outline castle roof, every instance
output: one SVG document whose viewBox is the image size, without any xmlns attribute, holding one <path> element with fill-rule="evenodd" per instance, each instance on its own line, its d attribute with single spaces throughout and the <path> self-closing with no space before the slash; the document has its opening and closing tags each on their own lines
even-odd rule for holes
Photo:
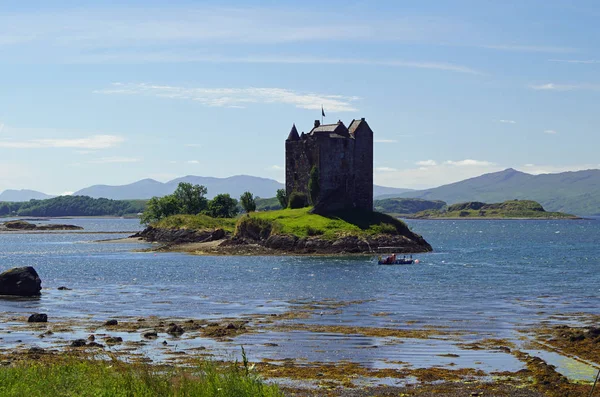
<svg viewBox="0 0 600 397">
<path fill-rule="evenodd" d="M 367 123 L 364 118 L 359 119 L 361 120 L 357 120 L 353 119 L 349 126 L 348 130 L 351 135 L 354 135 L 357 130 L 362 127 L 365 126 L 369 128 Z"/>
<path fill-rule="evenodd" d="M 295 141 L 300 139 L 298 132 L 294 123 L 293 126 L 288 136 L 287 140 L 290 141 Z"/>
<path fill-rule="evenodd" d="M 335 124 L 328 124 L 320 125 L 315 127 L 310 131 L 309 135 L 322 134 L 327 134 L 331 137 L 349 137 L 349 132 L 345 125 L 341 121 L 337 121 L 339 122 Z"/>
</svg>

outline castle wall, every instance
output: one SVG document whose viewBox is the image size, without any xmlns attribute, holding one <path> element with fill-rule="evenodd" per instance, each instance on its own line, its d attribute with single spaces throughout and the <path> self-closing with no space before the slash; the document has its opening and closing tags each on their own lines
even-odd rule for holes
<svg viewBox="0 0 600 397">
<path fill-rule="evenodd" d="M 373 209 L 373 134 L 368 125 L 362 124 L 355 133 L 354 158 L 354 173 L 355 177 L 354 194 L 354 205 L 358 208 L 364 209 L 369 211 Z"/>
<path fill-rule="evenodd" d="M 319 152 L 315 140 L 305 139 L 307 140 L 290 141 L 286 141 L 286 194 L 289 198 L 292 192 L 304 193 L 309 198 L 308 187 L 308 183 L 310 174 L 313 164 L 318 164 L 319 158 Z"/>
<path fill-rule="evenodd" d="M 320 192 L 319 201 L 325 201 L 327 209 L 332 210 L 342 209 L 352 205 L 351 199 L 354 194 L 354 140 L 347 138 L 331 138 L 325 137 L 319 139 L 320 157 Z"/>
<path fill-rule="evenodd" d="M 319 210 L 330 211 L 348 208 L 373 209 L 373 133 L 365 120 L 363 119 L 352 124 L 352 133 L 348 135 L 348 130 L 339 122 L 338 129 L 340 133 L 317 132 L 299 137 L 297 133 L 291 133 L 286 143 L 286 193 L 288 197 L 294 192 L 302 193 L 309 197 L 308 186 L 311 170 L 314 165 L 318 165 L 320 178 L 320 193 L 317 201 Z M 315 128 L 319 126 L 316 122 Z"/>
</svg>

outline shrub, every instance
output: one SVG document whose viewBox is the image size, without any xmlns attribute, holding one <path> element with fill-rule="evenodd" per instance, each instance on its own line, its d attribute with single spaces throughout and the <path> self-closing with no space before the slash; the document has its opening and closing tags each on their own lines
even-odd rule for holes
<svg viewBox="0 0 600 397">
<path fill-rule="evenodd" d="M 256 202 L 254 196 L 248 190 L 241 195 L 240 199 L 240 203 L 245 212 L 248 213 L 256 211 Z"/>
<path fill-rule="evenodd" d="M 307 206 L 308 206 L 308 199 L 306 195 L 302 193 L 294 192 L 290 195 L 288 205 L 290 209 L 294 209 L 303 208 Z"/>
<path fill-rule="evenodd" d="M 276 197 L 279 202 L 281 206 L 281 208 L 287 208 L 288 206 L 288 198 L 285 189 L 278 189 L 276 195 Z"/>
</svg>

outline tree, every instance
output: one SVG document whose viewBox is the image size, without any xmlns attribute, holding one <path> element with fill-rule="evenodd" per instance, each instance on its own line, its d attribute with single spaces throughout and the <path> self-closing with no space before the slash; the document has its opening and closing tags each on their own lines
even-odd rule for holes
<svg viewBox="0 0 600 397">
<path fill-rule="evenodd" d="M 276 195 L 278 201 L 282 208 L 284 208 L 284 209 L 288 207 L 288 198 L 285 189 L 278 189 Z"/>
<path fill-rule="evenodd" d="M 231 198 L 229 194 L 219 194 L 209 201 L 208 204 L 207 210 L 205 211 L 207 215 L 217 218 L 232 218 L 236 216 L 238 212 L 237 204 L 237 200 Z"/>
<path fill-rule="evenodd" d="M 251 192 L 247 191 L 241 195 L 240 200 L 241 205 L 245 212 L 248 213 L 256 211 L 256 202 L 254 197 Z"/>
<path fill-rule="evenodd" d="M 180 208 L 179 213 L 196 215 L 207 208 L 208 201 L 205 196 L 207 193 L 207 188 L 202 185 L 193 185 L 190 183 L 180 182 L 173 195 L 177 201 Z"/>
<path fill-rule="evenodd" d="M 311 170 L 308 184 L 308 188 L 311 202 L 313 206 L 316 205 L 320 191 L 319 174 L 319 170 L 317 166 L 313 166 Z"/>
<path fill-rule="evenodd" d="M 142 223 L 147 224 L 157 221 L 165 217 L 177 214 L 179 213 L 180 207 L 178 200 L 176 199 L 174 195 L 168 195 L 160 198 L 154 197 L 148 201 L 147 206 L 140 219 Z"/>
</svg>

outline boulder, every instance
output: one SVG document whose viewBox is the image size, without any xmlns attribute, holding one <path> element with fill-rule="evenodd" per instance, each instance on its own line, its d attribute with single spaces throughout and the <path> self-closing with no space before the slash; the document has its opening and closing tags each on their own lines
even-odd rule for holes
<svg viewBox="0 0 600 397">
<path fill-rule="evenodd" d="M 34 313 L 36 314 L 32 314 L 28 319 L 28 322 L 33 323 L 39 323 L 43 322 L 44 323 L 48 321 L 48 319 L 47 314 L 41 313 Z"/>
<path fill-rule="evenodd" d="M 10 269 L 0 274 L 0 295 L 34 296 L 39 296 L 41 289 L 41 281 L 38 274 L 33 267 L 27 266 L 29 267 L 19 267 Z"/>
</svg>

